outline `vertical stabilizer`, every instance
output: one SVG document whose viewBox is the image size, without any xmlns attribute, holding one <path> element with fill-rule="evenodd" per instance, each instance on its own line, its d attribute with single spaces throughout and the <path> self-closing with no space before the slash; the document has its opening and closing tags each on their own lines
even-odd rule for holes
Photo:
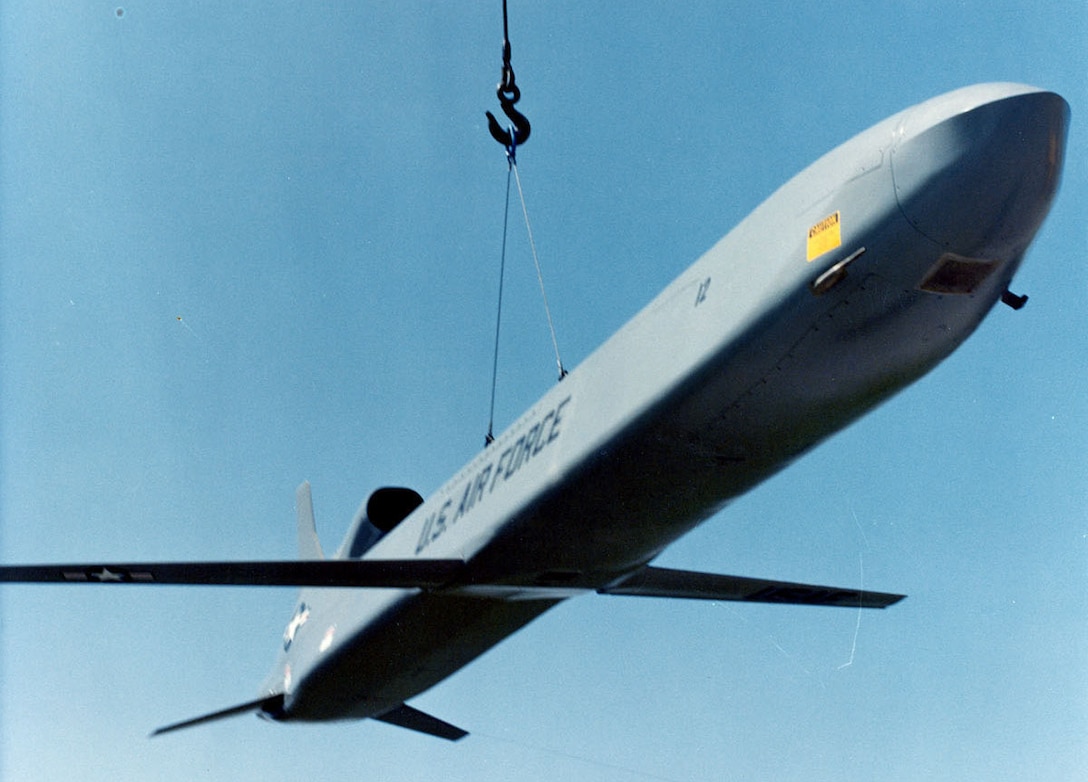
<svg viewBox="0 0 1088 782">
<path fill-rule="evenodd" d="M 303 560 L 318 560 L 325 558 L 317 535 L 312 500 L 310 483 L 305 481 L 296 489 L 296 498 L 298 537 L 299 558 Z"/>
</svg>

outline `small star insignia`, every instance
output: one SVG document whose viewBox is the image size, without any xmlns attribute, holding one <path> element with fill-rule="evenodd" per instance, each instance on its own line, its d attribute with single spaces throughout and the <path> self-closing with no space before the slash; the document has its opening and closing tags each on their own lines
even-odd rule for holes
<svg viewBox="0 0 1088 782">
<path fill-rule="evenodd" d="M 124 579 L 124 574 L 120 572 L 115 572 L 111 571 L 106 567 L 102 567 L 100 571 L 92 572 L 90 573 L 90 577 L 100 582 L 122 582 Z"/>
</svg>

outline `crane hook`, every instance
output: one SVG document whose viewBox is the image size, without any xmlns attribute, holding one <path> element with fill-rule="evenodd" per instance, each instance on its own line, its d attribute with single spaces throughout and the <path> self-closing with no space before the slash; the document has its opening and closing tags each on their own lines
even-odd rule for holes
<svg viewBox="0 0 1088 782">
<path fill-rule="evenodd" d="M 511 128 L 504 130 L 494 115 L 489 111 L 485 112 L 489 122 L 489 130 L 493 138 L 505 147 L 509 152 L 528 140 L 531 130 L 530 121 L 514 107 L 520 98 L 520 90 L 513 82 L 512 73 L 508 84 L 506 78 L 497 88 L 496 93 L 504 114 L 514 123 Z"/>
</svg>

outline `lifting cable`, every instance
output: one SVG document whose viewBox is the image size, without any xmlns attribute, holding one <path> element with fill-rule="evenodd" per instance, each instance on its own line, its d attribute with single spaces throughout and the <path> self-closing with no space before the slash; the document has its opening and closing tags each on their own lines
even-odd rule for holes
<svg viewBox="0 0 1088 782">
<path fill-rule="evenodd" d="M 527 141 L 531 131 L 531 126 L 527 118 L 514 107 L 521 97 L 511 62 L 511 48 L 508 31 L 507 2 L 503 0 L 503 63 L 500 81 L 495 91 L 503 111 L 512 124 L 504 130 L 490 110 L 486 112 L 490 135 L 504 147 L 508 165 L 499 280 L 498 307 L 496 323 L 489 421 L 485 444 L 489 444 L 494 441 L 493 428 L 498 358 L 509 210 L 511 173 L 516 183 L 528 236 L 531 252 L 542 296 L 547 321 L 555 354 L 559 381 L 563 379 L 567 373 L 562 364 L 555 330 L 545 290 L 544 283 L 516 161 L 516 148 Z"/>
</svg>

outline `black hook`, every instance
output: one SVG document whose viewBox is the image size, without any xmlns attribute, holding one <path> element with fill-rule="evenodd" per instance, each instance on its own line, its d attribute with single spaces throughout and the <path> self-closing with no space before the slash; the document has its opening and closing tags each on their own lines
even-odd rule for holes
<svg viewBox="0 0 1088 782">
<path fill-rule="evenodd" d="M 503 111 L 513 124 L 511 128 L 504 130 L 491 112 L 485 112 L 489 122 L 489 130 L 494 139 L 504 146 L 512 164 L 517 145 L 525 143 L 529 138 L 531 127 L 528 119 L 513 107 L 521 98 L 520 91 L 515 82 L 515 76 L 511 63 L 511 48 L 508 31 L 507 2 L 503 0 L 503 50 L 502 54 L 503 64 L 500 82 L 497 87 L 496 93 Z"/>
<path fill-rule="evenodd" d="M 489 123 L 489 130 L 493 138 L 509 150 L 527 141 L 531 131 L 531 126 L 529 120 L 513 106 L 520 100 L 520 91 L 511 77 L 508 85 L 504 77 L 504 83 L 500 84 L 496 91 L 503 111 L 513 124 L 513 128 L 509 130 L 503 130 L 496 118 L 490 111 L 485 112 Z"/>
</svg>

